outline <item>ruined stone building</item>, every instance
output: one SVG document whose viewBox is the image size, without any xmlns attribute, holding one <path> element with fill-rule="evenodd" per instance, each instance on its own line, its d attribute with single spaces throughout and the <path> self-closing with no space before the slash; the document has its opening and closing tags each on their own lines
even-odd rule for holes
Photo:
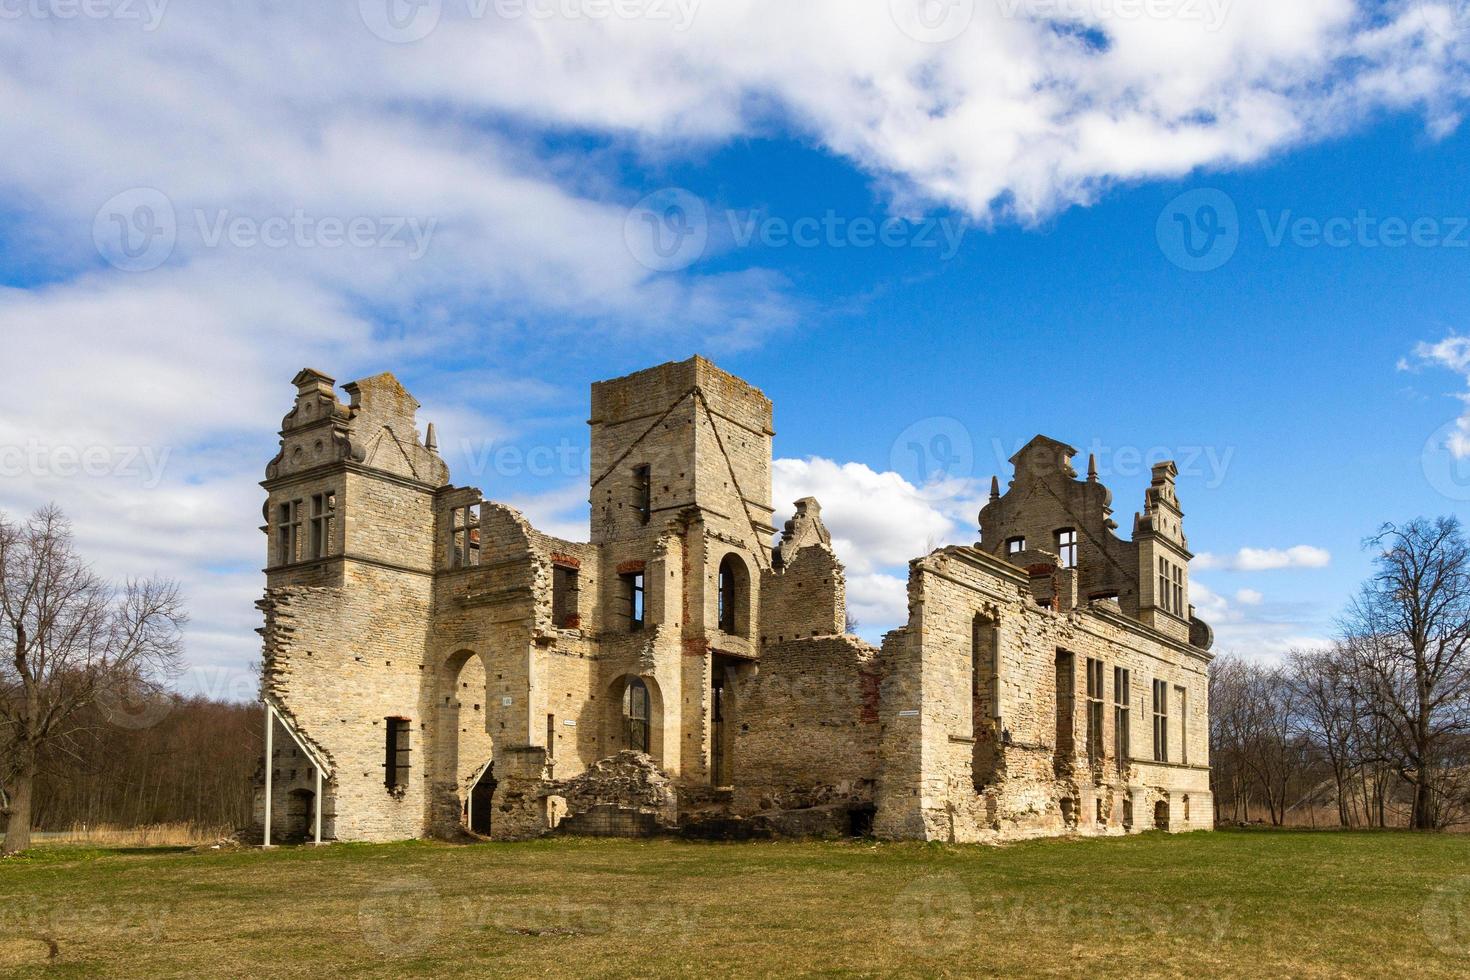
<svg viewBox="0 0 1470 980">
<path fill-rule="evenodd" d="M 975 545 L 944 548 L 910 562 L 907 622 L 875 647 L 846 632 L 844 575 L 815 499 L 801 499 L 779 532 L 771 501 L 773 404 L 758 390 L 698 357 L 592 385 L 591 402 L 591 541 L 565 541 L 538 531 L 518 511 L 451 482 L 431 425 L 420 432 L 415 399 L 388 373 L 345 385 L 345 404 L 326 375 L 304 369 L 265 478 L 266 591 L 261 601 L 269 742 L 257 794 L 257 815 L 273 839 L 389 840 L 470 832 L 507 840 L 549 833 L 871 833 L 879 838 L 966 841 L 1210 828 L 1207 683 L 1211 633 L 1189 606 L 1189 554 L 1172 463 L 1156 466 L 1127 540 L 1116 534 L 1111 495 L 1092 472 L 1079 478 L 1070 446 L 1039 436 L 1018 452 L 1007 492 L 994 483 Z"/>
</svg>

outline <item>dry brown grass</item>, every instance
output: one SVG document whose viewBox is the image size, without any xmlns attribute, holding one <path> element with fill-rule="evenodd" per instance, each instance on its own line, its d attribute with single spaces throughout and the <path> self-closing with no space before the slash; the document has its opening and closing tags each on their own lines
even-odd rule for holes
<svg viewBox="0 0 1470 980">
<path fill-rule="evenodd" d="M 102 847 L 191 847 L 215 842 L 231 833 L 231 828 L 202 826 L 190 823 L 162 823 L 142 826 L 124 827 L 106 824 L 77 824 L 64 831 L 40 835 L 38 842 L 42 845 L 82 845 Z"/>
</svg>

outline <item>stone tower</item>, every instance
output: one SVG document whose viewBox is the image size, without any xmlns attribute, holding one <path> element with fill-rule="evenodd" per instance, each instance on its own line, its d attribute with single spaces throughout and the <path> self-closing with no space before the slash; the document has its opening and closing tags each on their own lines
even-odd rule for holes
<svg viewBox="0 0 1470 980">
<path fill-rule="evenodd" d="M 771 476 L 772 404 L 761 392 L 699 357 L 592 385 L 591 480 L 592 544 L 601 546 L 604 568 L 602 603 L 614 622 L 640 616 L 647 628 L 621 636 L 647 665 L 679 665 L 675 688 L 683 692 L 677 740 L 666 739 L 664 746 L 702 779 L 718 785 L 729 744 L 727 686 L 735 673 L 756 656 L 760 574 L 770 568 L 772 535 Z"/>
</svg>

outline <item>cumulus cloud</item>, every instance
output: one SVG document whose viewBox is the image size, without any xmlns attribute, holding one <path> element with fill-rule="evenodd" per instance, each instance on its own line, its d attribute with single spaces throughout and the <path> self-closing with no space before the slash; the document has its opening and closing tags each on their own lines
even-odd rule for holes
<svg viewBox="0 0 1470 980">
<path fill-rule="evenodd" d="M 860 621 L 860 634 L 876 643 L 884 632 L 907 622 L 907 562 L 943 546 L 973 543 L 978 536 L 977 521 L 983 487 L 978 481 L 950 481 L 943 489 L 955 492 L 934 500 L 935 486 L 920 488 L 893 471 L 877 471 L 862 463 L 840 463 L 820 457 L 776 459 L 773 465 L 773 488 L 778 524 L 789 501 L 812 495 L 821 503 L 823 519 L 833 537 L 833 546 L 848 571 L 849 612 Z"/>
<path fill-rule="evenodd" d="M 1239 605 L 1254 606 L 1260 606 L 1264 600 L 1263 594 L 1257 590 L 1246 588 L 1242 588 L 1235 593 L 1235 600 Z"/>
<path fill-rule="evenodd" d="M 1286 549 L 1242 548 L 1232 555 L 1199 554 L 1194 560 L 1194 567 L 1198 569 L 1220 569 L 1238 572 L 1255 572 L 1273 570 L 1301 568 L 1320 568 L 1328 566 L 1331 561 L 1330 552 L 1317 546 L 1299 545 Z"/>
</svg>

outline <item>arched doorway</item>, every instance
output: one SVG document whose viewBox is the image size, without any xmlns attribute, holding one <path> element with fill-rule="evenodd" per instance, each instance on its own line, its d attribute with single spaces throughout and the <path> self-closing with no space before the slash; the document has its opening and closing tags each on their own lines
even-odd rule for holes
<svg viewBox="0 0 1470 980">
<path fill-rule="evenodd" d="M 1166 830 L 1170 829 L 1169 825 L 1170 817 L 1170 807 L 1167 800 L 1161 799 L 1156 802 L 1154 808 L 1154 824 L 1156 829 L 1162 830 Z"/>
<path fill-rule="evenodd" d="M 718 573 L 717 608 L 717 621 L 719 629 L 726 634 L 744 636 L 749 635 L 751 582 L 749 569 L 744 560 L 738 553 L 730 552 L 721 560 Z"/>
<path fill-rule="evenodd" d="M 623 724 L 624 743 L 626 747 L 649 754 L 651 747 L 651 722 L 650 699 L 647 684 L 642 678 L 634 677 L 628 681 L 624 691 L 623 706 Z"/>
<path fill-rule="evenodd" d="M 469 804 L 470 794 L 482 780 L 492 757 L 492 738 L 487 729 L 487 699 L 486 668 L 482 657 L 473 651 L 462 650 L 450 655 L 439 670 L 434 711 L 434 771 L 433 786 L 436 820 L 442 833 L 448 834 L 468 821 L 473 809 Z M 491 810 L 487 804 L 483 812 L 487 818 Z"/>
<path fill-rule="evenodd" d="M 652 676 L 626 674 L 613 679 L 607 690 L 606 726 L 610 753 L 630 749 L 648 753 L 662 767 L 665 763 L 665 755 L 662 694 L 657 683 Z"/>
</svg>

